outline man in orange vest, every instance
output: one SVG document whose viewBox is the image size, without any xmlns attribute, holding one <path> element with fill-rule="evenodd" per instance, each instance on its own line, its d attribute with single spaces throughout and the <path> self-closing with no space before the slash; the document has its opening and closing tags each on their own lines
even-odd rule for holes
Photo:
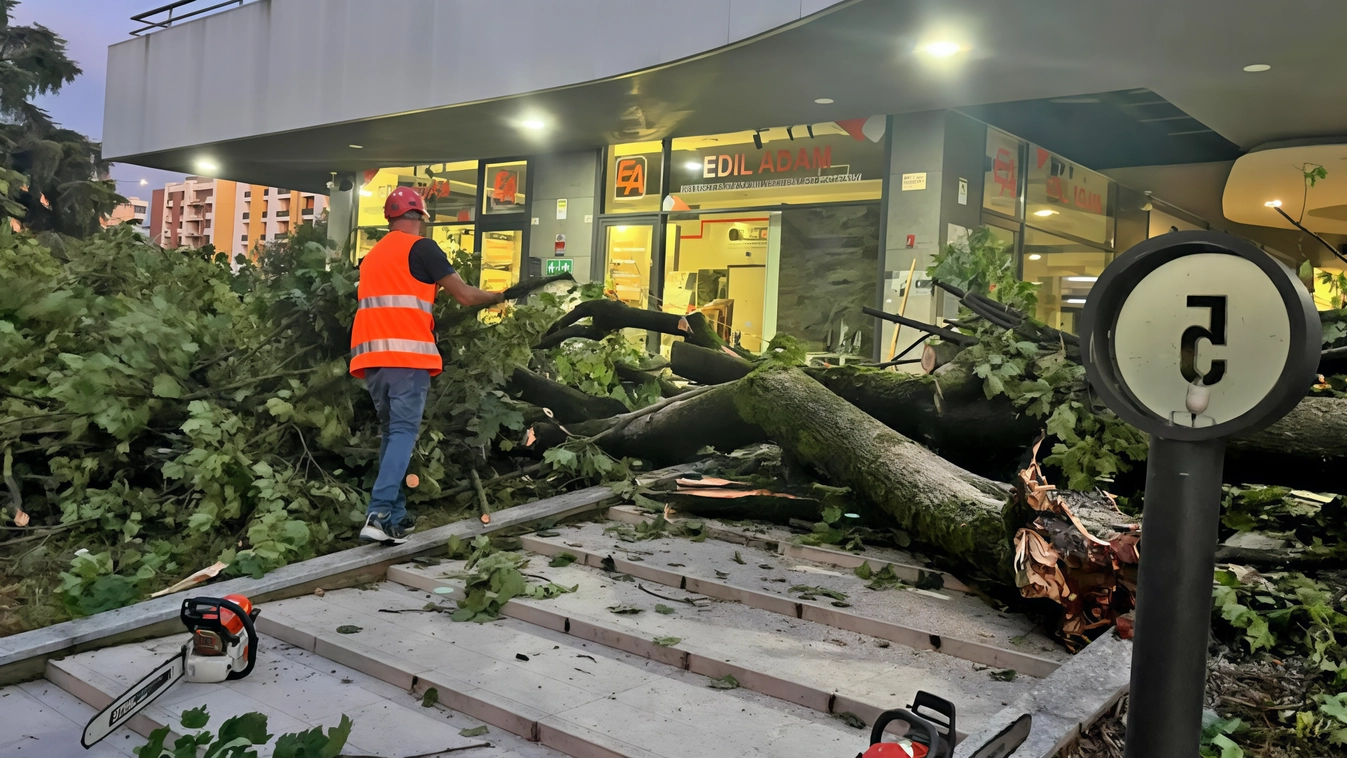
<svg viewBox="0 0 1347 758">
<path fill-rule="evenodd" d="M 431 377 L 442 372 L 442 360 L 436 345 L 432 307 L 439 286 L 465 307 L 503 302 L 503 294 L 487 292 L 466 283 L 455 271 L 443 250 L 432 240 L 421 236 L 427 214 L 423 198 L 411 187 L 397 187 L 387 198 L 384 211 L 390 230 L 361 261 L 357 311 L 351 341 L 350 373 L 366 382 L 381 423 L 380 465 L 359 539 L 391 545 L 402 543 L 411 527 L 402 486 L 419 431 Z"/>
</svg>

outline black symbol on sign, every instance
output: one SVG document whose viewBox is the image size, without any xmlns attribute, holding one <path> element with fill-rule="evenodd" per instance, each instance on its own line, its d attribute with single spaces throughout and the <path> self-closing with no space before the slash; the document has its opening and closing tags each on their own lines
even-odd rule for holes
<svg viewBox="0 0 1347 758">
<path fill-rule="evenodd" d="M 1187 298 L 1187 306 L 1191 308 L 1205 308 L 1210 311 L 1209 328 L 1195 325 L 1187 328 L 1183 333 L 1181 340 L 1180 368 L 1185 381 L 1191 383 L 1201 375 L 1203 384 L 1209 386 L 1218 383 L 1225 376 L 1226 360 L 1212 360 L 1210 370 L 1204 375 L 1199 374 L 1195 365 L 1198 339 L 1207 339 L 1213 347 L 1226 345 L 1227 311 L 1227 298 L 1223 296 L 1200 296 L 1194 295 Z"/>
</svg>

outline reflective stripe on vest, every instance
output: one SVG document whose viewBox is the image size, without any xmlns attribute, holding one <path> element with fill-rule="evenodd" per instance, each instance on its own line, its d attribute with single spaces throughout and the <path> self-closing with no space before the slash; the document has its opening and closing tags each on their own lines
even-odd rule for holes
<svg viewBox="0 0 1347 758">
<path fill-rule="evenodd" d="M 409 308 L 418 309 L 428 313 L 432 312 L 432 304 L 410 295 L 387 295 L 383 296 L 367 297 L 359 300 L 358 309 L 379 308 Z"/>
<path fill-rule="evenodd" d="M 354 347 L 351 352 L 353 357 L 366 353 L 379 351 L 416 353 L 439 356 L 438 350 L 435 343 L 403 339 L 375 339 L 360 344 Z"/>
</svg>

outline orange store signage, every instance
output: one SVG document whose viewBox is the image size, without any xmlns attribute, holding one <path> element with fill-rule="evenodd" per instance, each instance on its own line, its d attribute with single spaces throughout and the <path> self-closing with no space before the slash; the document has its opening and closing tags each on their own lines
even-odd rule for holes
<svg viewBox="0 0 1347 758">
<path fill-rule="evenodd" d="M 632 156 L 619 159 L 615 167 L 616 199 L 638 199 L 644 197 L 646 193 L 647 165 L 645 156 Z"/>
</svg>

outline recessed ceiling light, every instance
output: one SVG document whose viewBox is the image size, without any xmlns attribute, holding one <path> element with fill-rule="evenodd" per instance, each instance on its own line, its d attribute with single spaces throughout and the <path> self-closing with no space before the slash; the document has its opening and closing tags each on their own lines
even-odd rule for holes
<svg viewBox="0 0 1347 758">
<path fill-rule="evenodd" d="M 354 149 L 363 149 L 363 145 L 355 144 L 349 144 L 348 147 Z"/>
<path fill-rule="evenodd" d="M 825 98 L 818 98 L 814 100 L 815 103 L 823 105 L 832 104 L 835 102 L 832 98 Z"/>
<path fill-rule="evenodd" d="M 198 172 L 204 174 L 210 174 L 219 171 L 219 165 L 213 161 L 208 159 L 200 159 L 196 162 L 195 166 Z"/>
<path fill-rule="evenodd" d="M 526 119 L 520 122 L 519 125 L 524 128 L 532 130 L 541 130 L 545 128 L 546 124 L 543 120 L 536 118 L 532 118 L 530 119 Z"/>
<path fill-rule="evenodd" d="M 1035 261 L 1039 260 L 1042 258 L 1041 254 L 1032 254 L 1028 256 L 1028 260 Z"/>
<path fill-rule="evenodd" d="M 1274 208 L 1281 207 L 1282 203 L 1280 200 L 1272 200 L 1264 203 L 1264 206 Z"/>
<path fill-rule="evenodd" d="M 1048 209 L 1034 211 L 1033 215 L 1046 218 L 1059 212 L 1054 210 Z"/>
<path fill-rule="evenodd" d="M 1083 298 L 1068 298 L 1065 302 L 1069 304 L 1085 304 L 1087 301 Z"/>
<path fill-rule="evenodd" d="M 1261 72 L 1270 70 L 1271 66 L 1268 64 L 1251 64 L 1242 68 L 1246 72 Z"/>
<path fill-rule="evenodd" d="M 950 41 L 935 41 L 920 45 L 917 49 L 917 53 L 922 53 L 933 57 L 942 58 L 949 57 L 963 51 L 964 47 L 957 43 Z"/>
<path fill-rule="evenodd" d="M 1092 283 L 1098 280 L 1098 276 L 1069 276 L 1064 279 L 1070 282 L 1083 282 Z"/>
</svg>

